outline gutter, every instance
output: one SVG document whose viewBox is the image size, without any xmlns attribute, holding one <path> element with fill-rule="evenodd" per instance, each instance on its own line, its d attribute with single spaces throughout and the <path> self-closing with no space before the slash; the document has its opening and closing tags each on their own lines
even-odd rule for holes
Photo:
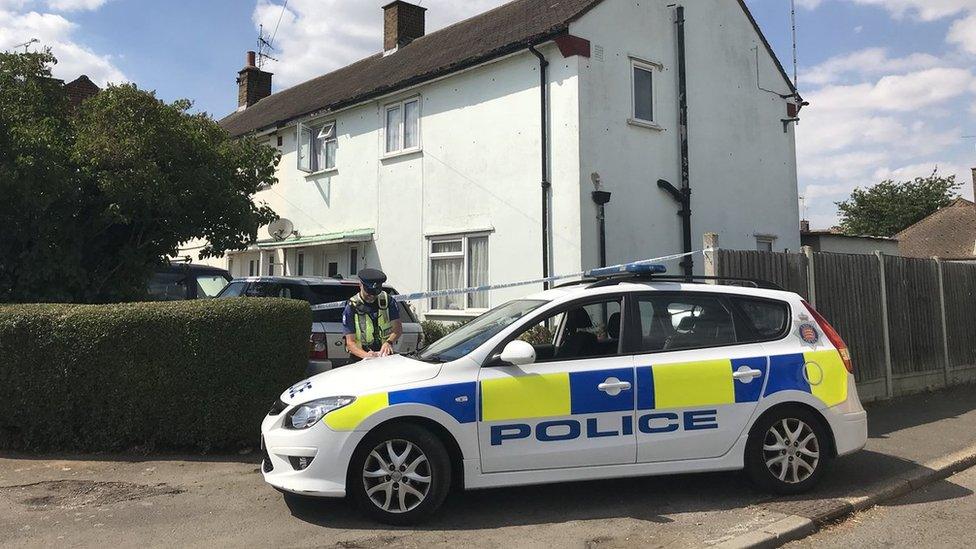
<svg viewBox="0 0 976 549">
<path fill-rule="evenodd" d="M 542 176 L 541 187 L 542 239 L 542 268 L 543 278 L 548 278 L 550 274 L 551 256 L 549 230 L 549 200 L 551 185 L 550 175 L 549 134 L 548 70 L 549 62 L 543 54 L 536 49 L 535 45 L 529 45 L 528 50 L 539 59 L 540 67 L 541 127 L 541 172 Z M 549 282 L 544 282 L 545 290 L 550 288 Z"/>
</svg>

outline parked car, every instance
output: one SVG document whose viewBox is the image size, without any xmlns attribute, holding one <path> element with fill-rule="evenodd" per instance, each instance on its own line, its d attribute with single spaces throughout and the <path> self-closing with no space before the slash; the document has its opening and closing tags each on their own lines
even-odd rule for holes
<svg viewBox="0 0 976 549">
<path fill-rule="evenodd" d="M 215 267 L 188 263 L 172 262 L 167 265 L 158 267 L 148 284 L 148 291 L 151 301 L 174 301 L 213 298 L 217 296 L 232 279 L 228 271 Z"/>
<path fill-rule="evenodd" d="M 315 305 L 348 300 L 359 291 L 359 282 L 354 279 L 343 279 L 308 277 L 298 278 L 265 276 L 233 280 L 217 297 L 221 298 L 242 297 L 278 297 L 303 300 Z M 349 364 L 352 360 L 346 349 L 342 323 L 342 308 L 314 311 L 309 345 L 309 365 L 306 373 L 310 376 Z M 417 350 L 422 343 L 422 328 L 411 308 L 403 303 L 397 302 L 404 333 L 395 347 L 396 353 L 409 353 Z M 391 296 L 398 293 L 394 288 L 384 287 Z"/>
<path fill-rule="evenodd" d="M 799 295 L 776 289 L 740 287 L 662 279 L 640 271 L 628 275 L 591 279 L 506 303 L 475 319 L 418 353 L 375 359 L 357 367 L 325 373 L 296 384 L 282 394 L 262 423 L 263 478 L 282 491 L 317 497 L 352 497 L 365 512 L 384 523 L 412 524 L 435 513 L 452 485 L 471 489 L 625 477 L 745 469 L 759 488 L 778 494 L 798 494 L 815 487 L 831 459 L 858 451 L 867 441 L 867 417 L 858 396 L 847 346 L 829 323 Z"/>
</svg>

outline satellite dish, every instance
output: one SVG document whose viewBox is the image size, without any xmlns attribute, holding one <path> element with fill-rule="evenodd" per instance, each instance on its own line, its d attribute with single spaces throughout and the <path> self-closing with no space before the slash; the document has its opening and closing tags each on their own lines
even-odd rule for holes
<svg viewBox="0 0 976 549">
<path fill-rule="evenodd" d="M 274 240 L 279 241 L 283 240 L 294 234 L 294 224 L 289 220 L 284 218 L 280 218 L 269 224 L 268 229 L 269 234 Z"/>
</svg>

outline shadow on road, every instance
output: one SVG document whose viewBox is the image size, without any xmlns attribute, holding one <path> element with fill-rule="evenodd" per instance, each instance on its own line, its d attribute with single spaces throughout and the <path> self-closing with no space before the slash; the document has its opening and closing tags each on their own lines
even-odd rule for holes
<svg viewBox="0 0 976 549">
<path fill-rule="evenodd" d="M 902 397 L 891 400 L 872 403 L 866 406 L 869 419 L 869 438 L 887 438 L 891 433 L 949 418 L 955 418 L 972 411 L 976 409 L 976 385 L 962 385 L 934 392 Z"/>
</svg>

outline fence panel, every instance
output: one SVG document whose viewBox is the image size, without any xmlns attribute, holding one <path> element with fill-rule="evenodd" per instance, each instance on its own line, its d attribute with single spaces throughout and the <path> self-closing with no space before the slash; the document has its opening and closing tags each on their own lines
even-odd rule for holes
<svg viewBox="0 0 976 549">
<path fill-rule="evenodd" d="M 928 372 L 944 371 L 944 361 L 940 293 L 937 263 L 931 260 L 885 256 L 885 266 L 889 329 L 892 359 L 892 371 L 895 376 Z"/>
<path fill-rule="evenodd" d="M 787 290 L 797 293 L 808 298 L 807 271 L 807 259 L 805 255 L 772 252 L 719 250 L 718 255 L 718 270 L 720 276 L 751 278 L 756 278 L 775 283 Z"/>
<path fill-rule="evenodd" d="M 876 256 L 823 253 L 815 253 L 814 261 L 817 308 L 839 332 L 849 346 L 855 368 L 855 377 L 858 382 L 879 380 L 886 376 L 882 304 L 880 284 L 880 266 Z"/>
<path fill-rule="evenodd" d="M 976 264 L 944 263 L 943 268 L 947 321 L 947 330 L 949 349 L 949 360 L 951 367 L 976 366 Z"/>
</svg>

